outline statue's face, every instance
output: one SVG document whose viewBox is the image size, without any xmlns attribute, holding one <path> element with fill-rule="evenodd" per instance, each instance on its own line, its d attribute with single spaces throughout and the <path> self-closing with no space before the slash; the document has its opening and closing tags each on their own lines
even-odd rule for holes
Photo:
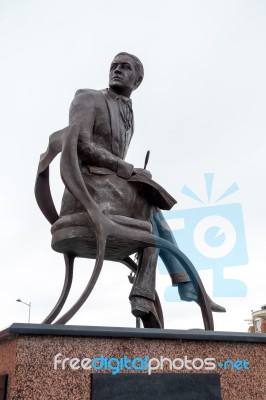
<svg viewBox="0 0 266 400">
<path fill-rule="evenodd" d="M 109 79 L 109 84 L 110 88 L 116 92 L 125 96 L 129 97 L 131 93 L 134 89 L 137 81 L 137 77 L 134 65 L 132 58 L 126 55 L 118 55 L 113 61 L 110 68 Z"/>
</svg>

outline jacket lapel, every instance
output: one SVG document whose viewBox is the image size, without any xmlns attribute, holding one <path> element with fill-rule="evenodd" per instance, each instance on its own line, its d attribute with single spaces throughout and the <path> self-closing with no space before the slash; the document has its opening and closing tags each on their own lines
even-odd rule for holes
<svg viewBox="0 0 266 400">
<path fill-rule="evenodd" d="M 103 89 L 105 90 L 101 90 L 101 91 L 104 96 L 107 103 L 108 108 L 110 116 L 112 139 L 111 143 L 112 149 L 113 154 L 119 157 L 120 156 L 119 141 L 119 112 L 118 105 L 116 99 L 112 97 L 108 91 L 109 90 Z"/>
</svg>

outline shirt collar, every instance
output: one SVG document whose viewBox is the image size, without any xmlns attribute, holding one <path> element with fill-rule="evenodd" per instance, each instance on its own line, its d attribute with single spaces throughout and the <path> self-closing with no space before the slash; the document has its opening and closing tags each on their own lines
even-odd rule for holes
<svg viewBox="0 0 266 400">
<path fill-rule="evenodd" d="M 113 91 L 111 90 L 113 89 L 107 88 L 107 90 L 110 95 L 114 100 L 121 99 L 126 102 L 129 102 L 130 104 L 132 103 L 131 99 L 125 96 L 121 95 L 119 95 Z"/>
</svg>

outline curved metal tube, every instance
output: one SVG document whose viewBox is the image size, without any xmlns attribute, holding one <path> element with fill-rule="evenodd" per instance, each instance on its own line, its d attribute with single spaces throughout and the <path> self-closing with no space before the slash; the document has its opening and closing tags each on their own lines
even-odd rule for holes
<svg viewBox="0 0 266 400">
<path fill-rule="evenodd" d="M 76 313 L 81 307 L 87 299 L 92 291 L 97 281 L 102 268 L 104 259 L 106 243 L 106 236 L 101 236 L 97 241 L 97 256 L 92 274 L 87 286 L 78 300 L 64 315 L 55 322 L 55 324 L 64 324 L 68 322 Z"/>
<path fill-rule="evenodd" d="M 45 319 L 42 323 L 43 324 L 51 324 L 58 315 L 62 309 L 65 303 L 69 293 L 72 284 L 73 274 L 73 269 L 75 256 L 64 254 L 65 264 L 65 279 L 62 291 L 60 296 L 56 304 L 53 309 L 50 313 Z"/>
</svg>

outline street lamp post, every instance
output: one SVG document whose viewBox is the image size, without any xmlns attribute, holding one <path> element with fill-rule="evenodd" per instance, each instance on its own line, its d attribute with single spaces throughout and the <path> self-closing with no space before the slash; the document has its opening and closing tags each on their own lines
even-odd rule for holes
<svg viewBox="0 0 266 400">
<path fill-rule="evenodd" d="M 30 323 L 30 319 L 31 307 L 31 302 L 28 303 L 24 302 L 23 302 L 19 297 L 16 301 L 24 304 L 28 306 L 29 307 L 28 322 L 29 323 Z"/>
</svg>

